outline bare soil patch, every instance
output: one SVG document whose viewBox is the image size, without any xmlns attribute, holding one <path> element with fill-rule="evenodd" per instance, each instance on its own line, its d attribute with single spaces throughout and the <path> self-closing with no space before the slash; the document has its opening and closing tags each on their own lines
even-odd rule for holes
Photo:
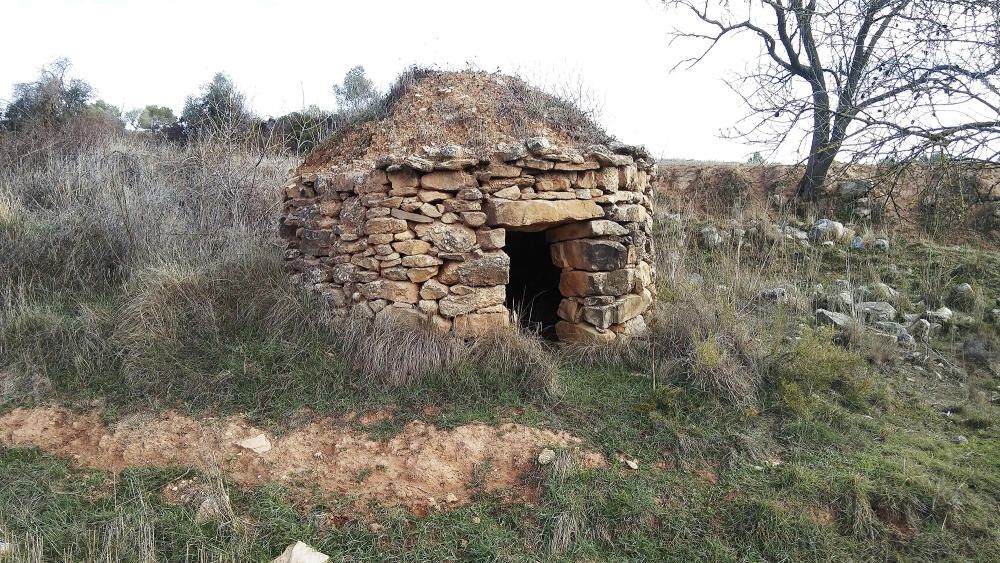
<svg viewBox="0 0 1000 563">
<path fill-rule="evenodd" d="M 219 473 L 241 485 L 252 486 L 272 482 L 282 483 L 294 493 L 323 493 L 353 496 L 355 508 L 364 509 L 372 499 L 386 505 L 401 505 L 418 514 L 468 504 L 476 492 L 474 480 L 487 492 L 506 490 L 513 502 L 534 502 L 539 488 L 526 477 L 542 447 L 581 448 L 582 440 L 567 433 L 508 423 L 493 426 L 476 422 L 445 431 L 416 419 L 407 424 L 401 433 L 387 441 L 371 440 L 365 432 L 346 426 L 341 419 L 317 419 L 279 437 L 252 426 L 242 417 L 196 419 L 171 411 L 154 416 L 128 418 L 110 427 L 103 423 L 99 412 L 74 413 L 57 405 L 31 409 L 18 409 L 0 416 L 0 442 L 7 445 L 33 446 L 51 454 L 74 459 L 79 465 L 117 473 L 129 467 L 189 466 L 212 474 Z M 263 433 L 273 446 L 261 455 L 236 444 Z M 603 457 L 593 452 L 584 452 L 580 457 L 585 466 L 605 465 Z"/>
</svg>

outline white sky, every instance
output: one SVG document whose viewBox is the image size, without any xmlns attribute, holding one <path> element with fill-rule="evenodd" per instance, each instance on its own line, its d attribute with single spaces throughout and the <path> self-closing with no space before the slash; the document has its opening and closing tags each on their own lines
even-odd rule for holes
<svg viewBox="0 0 1000 563">
<path fill-rule="evenodd" d="M 72 74 L 93 84 L 99 97 L 124 109 L 153 104 L 171 106 L 178 114 L 185 99 L 220 70 L 230 75 L 259 114 L 275 116 L 313 104 L 332 109 L 335 105 L 331 89 L 352 65 L 364 65 L 368 75 L 384 90 L 401 70 L 413 63 L 449 69 L 473 68 L 519 73 L 537 85 L 582 82 L 602 105 L 601 124 L 624 142 L 645 144 L 657 157 L 744 161 L 755 149 L 719 137 L 720 131 L 733 125 L 744 113 L 740 101 L 723 83 L 723 78 L 754 62 L 759 48 L 752 42 L 728 42 L 695 70 L 670 72 L 671 67 L 698 47 L 692 44 L 669 46 L 668 33 L 676 18 L 654 0 L 574 0 L 432 1 L 184 0 L 165 2 L 130 0 L 0 0 L 6 26 L 0 36 L 0 99 L 8 99 L 13 83 L 33 80 L 41 66 L 61 56 L 73 62 Z"/>
</svg>

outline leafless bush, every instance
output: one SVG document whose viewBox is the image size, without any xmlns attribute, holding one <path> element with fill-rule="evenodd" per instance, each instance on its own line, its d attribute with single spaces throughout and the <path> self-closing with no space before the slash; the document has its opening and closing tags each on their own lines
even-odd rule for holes
<svg viewBox="0 0 1000 563">
<path fill-rule="evenodd" d="M 600 107 L 594 94 L 588 90 L 581 79 L 566 79 L 548 88 L 551 94 L 533 87 L 519 77 L 505 79 L 506 94 L 498 103 L 499 107 L 498 112 L 501 117 L 514 120 L 514 131 L 522 136 L 529 136 L 537 133 L 518 120 L 522 114 L 534 119 L 553 124 L 553 128 L 567 132 L 576 142 L 605 144 L 613 140 L 597 123 Z"/>
</svg>

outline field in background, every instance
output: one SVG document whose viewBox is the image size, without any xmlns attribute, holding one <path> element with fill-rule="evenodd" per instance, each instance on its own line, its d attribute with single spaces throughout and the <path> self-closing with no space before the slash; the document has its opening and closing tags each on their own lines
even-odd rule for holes
<svg viewBox="0 0 1000 563">
<path fill-rule="evenodd" d="M 737 209 L 745 216 L 769 216 L 775 219 L 796 212 L 800 215 L 819 216 L 862 225 L 886 234 L 897 234 L 911 238 L 931 238 L 940 242 L 967 242 L 980 247 L 995 247 L 1000 241 L 1000 176 L 995 169 L 965 164 L 931 160 L 896 167 L 889 164 L 837 166 L 820 201 L 796 208 L 795 189 L 803 171 L 802 166 L 764 163 L 743 163 L 682 160 L 660 160 L 658 168 L 657 189 L 673 209 L 704 217 L 726 215 Z"/>
<path fill-rule="evenodd" d="M 110 425 L 176 408 L 199 418 L 244 414 L 255 424 L 283 435 L 320 416 L 340 417 L 351 412 L 389 412 L 375 424 L 343 423 L 381 440 L 394 436 L 412 419 L 451 429 L 471 421 L 514 422 L 572 432 L 608 460 L 608 467 L 585 467 L 568 448 L 552 464 L 526 466 L 521 480 L 539 492 L 537 504 L 518 504 L 471 478 L 472 504 L 419 517 L 397 506 L 352 510 L 350 497 L 317 490 L 304 499 L 281 483 L 239 487 L 213 467 L 131 468 L 118 475 L 87 469 L 30 447 L 0 447 L 0 540 L 12 544 L 12 560 L 268 560 L 299 539 L 340 560 L 771 560 L 1000 559 L 1000 449 L 997 433 L 996 330 L 990 319 L 991 302 L 1000 294 L 1000 257 L 973 247 L 944 246 L 926 238 L 893 238 L 889 253 L 806 246 L 764 236 L 726 237 L 711 250 L 702 243 L 702 231 L 797 221 L 789 212 L 737 202 L 690 210 L 670 192 L 661 195 L 655 225 L 659 254 L 657 311 L 649 338 L 609 350 L 559 348 L 519 331 L 467 346 L 419 327 L 330 325 L 313 299 L 287 283 L 275 223 L 280 187 L 294 160 L 279 153 L 204 139 L 182 147 L 136 135 L 104 133 L 62 138 L 0 137 L 0 409 L 56 402 L 80 411 L 97 411 Z M 897 306 L 950 304 L 974 319 L 908 351 L 862 330 L 843 334 L 814 325 L 815 286 L 835 287 L 840 278 L 859 288 L 884 283 L 898 290 Z M 172 502 L 162 491 L 196 475 L 225 493 L 220 517 L 199 522 L 196 506 Z M 971 304 L 948 300 L 963 281 L 977 291 Z M 788 296 L 776 303 L 761 298 L 762 291 L 779 286 Z"/>
</svg>

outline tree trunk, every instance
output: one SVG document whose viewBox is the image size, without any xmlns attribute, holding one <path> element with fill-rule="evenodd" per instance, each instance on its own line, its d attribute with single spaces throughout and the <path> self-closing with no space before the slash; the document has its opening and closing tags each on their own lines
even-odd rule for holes
<svg viewBox="0 0 1000 563">
<path fill-rule="evenodd" d="M 836 153 L 835 151 L 821 151 L 811 153 L 807 162 L 805 171 L 796 189 L 796 197 L 802 200 L 812 202 L 816 201 L 820 191 L 825 183 L 830 169 L 834 161 Z"/>
</svg>

